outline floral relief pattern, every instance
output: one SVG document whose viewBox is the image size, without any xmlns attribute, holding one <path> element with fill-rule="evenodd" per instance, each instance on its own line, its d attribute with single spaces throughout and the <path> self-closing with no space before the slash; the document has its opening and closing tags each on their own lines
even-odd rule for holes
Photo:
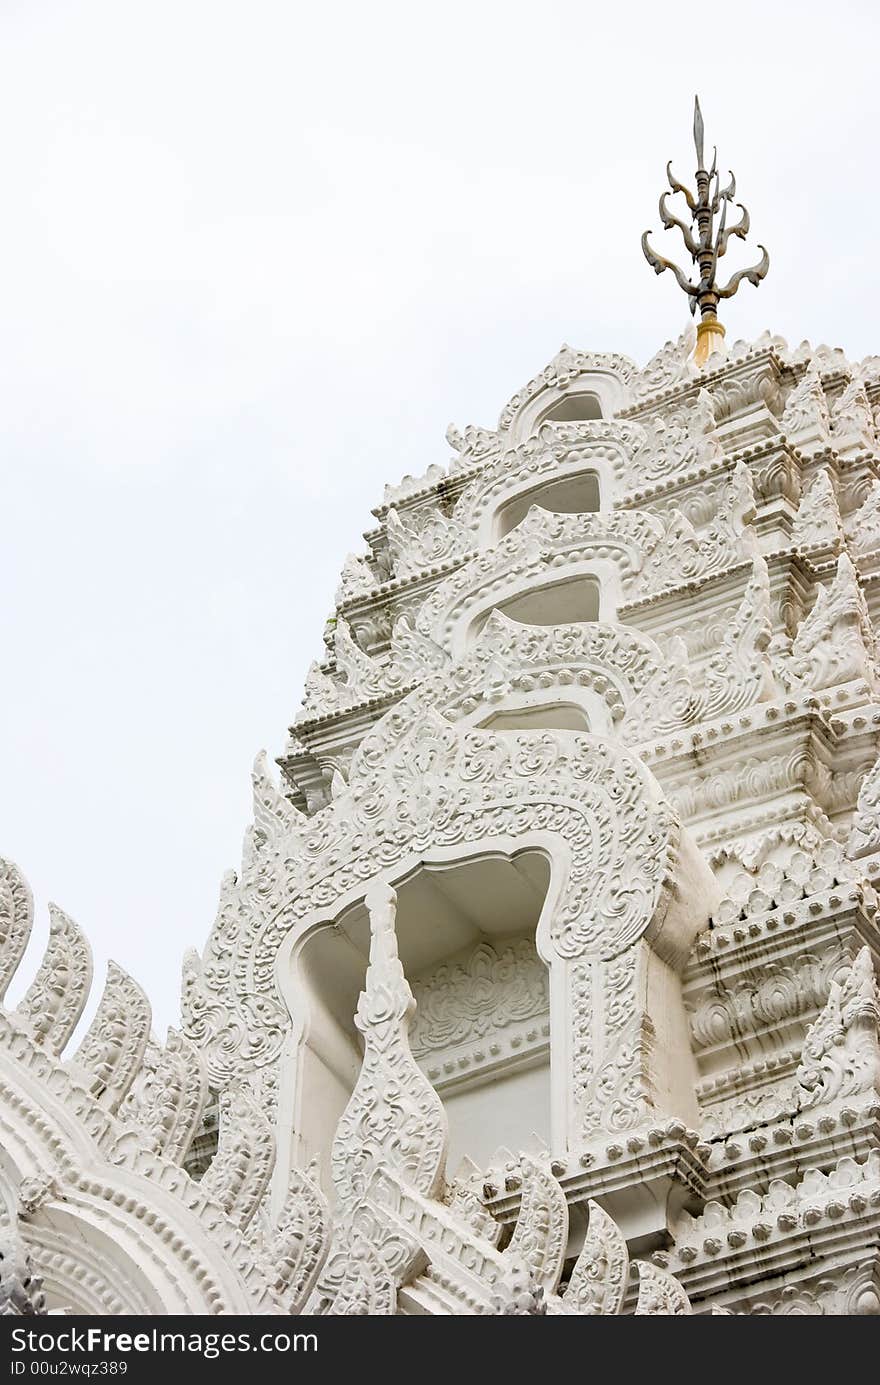
<svg viewBox="0 0 880 1385">
<path fill-rule="evenodd" d="M 413 991 L 418 1007 L 411 1038 L 413 1054 L 420 1059 L 433 1050 L 442 1050 L 474 1038 L 483 1038 L 518 1022 L 546 1013 L 548 1008 L 548 980 L 546 967 L 530 942 L 522 940 L 501 947 L 482 942 L 464 962 L 444 963 L 426 978 L 413 980 Z"/>
</svg>

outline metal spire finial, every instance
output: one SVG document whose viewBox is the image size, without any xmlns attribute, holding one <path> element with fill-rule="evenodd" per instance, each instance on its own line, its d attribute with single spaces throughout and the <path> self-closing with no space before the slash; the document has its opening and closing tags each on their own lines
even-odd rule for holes
<svg viewBox="0 0 880 1385">
<path fill-rule="evenodd" d="M 736 184 L 732 171 L 728 186 L 721 190 L 714 150 L 711 170 L 706 171 L 704 149 L 704 125 L 698 97 L 695 97 L 693 134 L 698 167 L 696 171 L 696 195 L 673 177 L 670 163 L 666 165 L 669 190 L 662 193 L 659 202 L 660 218 L 665 229 L 675 228 L 679 230 L 699 276 L 695 285 L 677 265 L 654 252 L 648 241 L 648 231 L 642 235 L 642 246 L 646 259 L 658 275 L 669 268 L 684 292 L 689 296 L 692 315 L 699 306 L 701 316 L 695 358 L 699 364 L 703 364 L 712 351 L 720 348 L 724 330 L 717 318 L 718 301 L 733 296 L 744 279 L 756 285 L 764 278 L 769 268 L 769 254 L 761 244 L 762 257 L 755 266 L 735 272 L 723 288 L 716 283 L 717 262 L 725 254 L 731 237 L 745 239 L 750 227 L 749 215 L 743 203 L 736 203 L 741 215 L 735 225 L 727 227 L 727 211 L 735 196 Z M 684 196 L 691 218 L 691 227 L 667 209 L 666 200 L 671 193 Z M 717 235 L 715 229 L 715 217 L 719 217 Z"/>
</svg>

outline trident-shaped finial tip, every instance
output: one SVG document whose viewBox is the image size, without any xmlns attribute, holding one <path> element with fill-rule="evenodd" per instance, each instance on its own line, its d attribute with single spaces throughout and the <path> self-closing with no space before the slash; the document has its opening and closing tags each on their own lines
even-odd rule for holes
<svg viewBox="0 0 880 1385">
<path fill-rule="evenodd" d="M 691 282 L 680 267 L 656 253 L 650 245 L 647 232 L 642 236 L 642 250 L 648 262 L 657 274 L 670 270 L 682 290 L 688 295 L 692 312 L 700 308 L 702 345 L 721 337 L 723 330 L 717 320 L 717 310 L 720 300 L 731 298 L 744 278 L 756 286 L 765 276 L 770 265 L 766 250 L 757 264 L 735 273 L 723 287 L 716 282 L 717 267 L 732 238 L 744 239 L 749 229 L 749 217 L 746 208 L 739 202 L 741 216 L 734 226 L 728 226 L 728 215 L 735 193 L 735 179 L 721 189 L 714 155 L 711 168 L 707 168 L 704 153 L 704 124 L 698 96 L 695 96 L 693 133 L 697 160 L 696 195 L 676 180 L 667 164 L 668 190 L 660 198 L 660 217 L 665 229 L 677 228 L 683 235 L 686 248 L 696 266 L 695 282 Z M 684 197 L 692 219 L 690 228 L 667 207 L 670 194 Z M 708 351 L 715 348 L 708 346 L 701 357 L 699 344 L 696 360 L 702 364 Z"/>
<path fill-rule="evenodd" d="M 702 170 L 705 166 L 704 159 L 704 126 L 699 101 L 698 95 L 695 95 L 694 120 L 694 140 L 697 158 L 697 167 Z"/>
</svg>

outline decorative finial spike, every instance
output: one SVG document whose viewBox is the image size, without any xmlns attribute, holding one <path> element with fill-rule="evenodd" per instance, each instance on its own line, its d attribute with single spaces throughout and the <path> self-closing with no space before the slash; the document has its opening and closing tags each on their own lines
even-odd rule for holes
<svg viewBox="0 0 880 1385">
<path fill-rule="evenodd" d="M 693 129 L 698 169 L 703 170 L 705 166 L 704 159 L 704 125 L 698 95 L 695 95 L 694 118 L 694 124 Z"/>
<path fill-rule="evenodd" d="M 699 98 L 695 95 L 694 112 L 694 139 L 697 161 L 696 196 L 673 177 L 671 166 L 667 164 L 667 177 L 672 195 L 682 193 L 693 221 L 690 229 L 667 208 L 666 201 L 671 193 L 665 192 L 660 200 L 660 216 L 665 228 L 680 230 L 697 272 L 697 283 L 692 283 L 678 266 L 655 252 L 648 241 L 648 231 L 642 237 L 643 253 L 657 275 L 670 269 L 681 289 L 688 295 L 691 314 L 699 307 L 701 320 L 698 327 L 695 361 L 702 366 L 712 353 L 721 349 L 725 330 L 716 316 L 719 299 L 731 297 L 745 278 L 756 286 L 765 276 L 769 267 L 769 258 L 762 246 L 762 258 L 756 265 L 736 272 L 722 289 L 716 283 L 717 263 L 725 255 L 730 238 L 744 239 L 749 227 L 749 216 L 744 204 L 736 203 L 742 214 L 739 222 L 727 228 L 728 204 L 732 202 L 736 187 L 732 171 L 729 185 L 722 190 L 716 168 L 718 151 L 714 151 L 711 171 L 706 170 L 704 152 L 704 127 Z"/>
</svg>

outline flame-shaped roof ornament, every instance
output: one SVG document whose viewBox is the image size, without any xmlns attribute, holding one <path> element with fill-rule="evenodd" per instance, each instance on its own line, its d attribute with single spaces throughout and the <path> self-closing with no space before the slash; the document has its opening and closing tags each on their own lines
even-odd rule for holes
<svg viewBox="0 0 880 1385">
<path fill-rule="evenodd" d="M 731 237 L 745 239 L 750 227 L 749 213 L 741 202 L 734 204 L 742 214 L 734 225 L 727 226 L 727 213 L 736 192 L 735 178 L 731 171 L 729 184 L 722 189 L 716 167 L 716 152 L 714 148 L 711 170 L 705 168 L 703 120 L 698 98 L 695 98 L 693 134 L 697 160 L 696 196 L 673 177 L 670 161 L 667 165 L 668 190 L 662 193 L 659 202 L 660 217 L 665 229 L 678 228 L 700 278 L 695 285 L 677 265 L 656 253 L 648 243 L 648 230 L 642 235 L 642 247 L 646 258 L 657 274 L 671 270 L 681 288 L 689 297 L 692 315 L 699 306 L 701 318 L 698 328 L 695 360 L 702 365 L 712 352 L 721 348 L 724 330 L 717 317 L 718 301 L 733 296 L 744 279 L 757 286 L 769 269 L 769 252 L 760 244 L 762 255 L 757 265 L 735 272 L 723 288 L 716 283 L 718 261 L 725 253 Z M 666 202 L 671 193 L 684 196 L 691 218 L 690 227 L 668 209 Z"/>
</svg>

